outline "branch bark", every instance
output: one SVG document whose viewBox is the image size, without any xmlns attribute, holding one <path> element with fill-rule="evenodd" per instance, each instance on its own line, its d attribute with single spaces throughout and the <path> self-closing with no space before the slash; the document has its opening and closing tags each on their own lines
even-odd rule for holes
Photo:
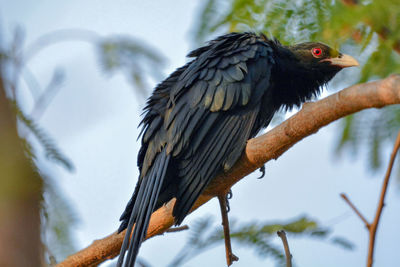
<svg viewBox="0 0 400 267">
<path fill-rule="evenodd" d="M 244 177 L 260 167 L 269 160 L 278 158 L 291 147 L 304 138 L 315 133 L 321 128 L 338 119 L 367 108 L 379 108 L 389 105 L 400 104 L 400 75 L 392 75 L 385 79 L 352 86 L 319 101 L 305 104 L 299 112 L 270 131 L 263 135 L 248 141 L 245 151 L 240 159 L 228 173 L 221 174 L 214 179 L 196 202 L 192 210 L 193 211 L 217 195 L 228 192 L 231 187 Z M 82 266 L 92 266 L 117 256 L 126 231 L 119 234 L 114 233 L 102 239 L 94 241 L 90 246 L 70 256 L 60 263 L 57 267 Z M 175 201 L 174 199 L 153 213 L 148 230 L 147 238 L 162 234 L 173 225 L 172 211 Z"/>
</svg>

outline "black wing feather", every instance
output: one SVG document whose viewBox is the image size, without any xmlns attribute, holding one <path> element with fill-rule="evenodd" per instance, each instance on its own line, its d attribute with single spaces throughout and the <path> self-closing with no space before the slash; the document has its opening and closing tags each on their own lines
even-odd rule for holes
<svg viewBox="0 0 400 267">
<path fill-rule="evenodd" d="M 189 211 L 200 194 L 208 184 L 213 177 L 220 171 L 223 163 L 223 159 L 233 157 L 235 161 L 239 158 L 249 136 L 258 112 L 258 106 L 252 110 L 243 114 L 237 114 L 226 119 L 218 122 L 212 132 L 208 132 L 207 136 L 203 139 L 203 144 L 193 155 L 191 160 L 184 162 L 183 166 L 179 166 L 182 179 L 178 192 L 177 201 L 174 208 L 174 214 L 177 224 L 180 224 Z M 242 147 L 239 154 L 236 146 Z M 213 134 L 214 131 L 221 133 L 218 135 Z"/>
</svg>

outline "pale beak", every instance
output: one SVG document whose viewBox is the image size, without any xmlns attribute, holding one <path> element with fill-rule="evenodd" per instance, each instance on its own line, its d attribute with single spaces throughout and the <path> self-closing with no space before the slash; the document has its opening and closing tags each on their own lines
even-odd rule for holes
<svg viewBox="0 0 400 267">
<path fill-rule="evenodd" d="M 331 65 L 337 66 L 343 68 L 345 68 L 355 66 L 359 66 L 359 64 L 357 60 L 350 56 L 345 54 L 343 54 L 338 57 L 321 60 L 323 61 L 327 61 L 331 63 Z"/>
</svg>

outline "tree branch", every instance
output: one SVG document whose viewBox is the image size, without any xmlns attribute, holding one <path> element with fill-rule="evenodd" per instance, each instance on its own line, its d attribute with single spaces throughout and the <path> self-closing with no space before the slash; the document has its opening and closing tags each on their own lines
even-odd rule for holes
<svg viewBox="0 0 400 267">
<path fill-rule="evenodd" d="M 171 228 L 168 229 L 164 232 L 171 233 L 178 232 L 186 230 L 190 229 L 189 228 L 189 226 L 187 225 L 183 225 L 183 226 Z"/>
<path fill-rule="evenodd" d="M 382 187 L 379 201 L 375 216 L 373 221 L 370 225 L 369 232 L 369 242 L 368 257 L 367 266 L 372 267 L 373 263 L 373 257 L 375 245 L 375 239 L 377 230 L 381 216 L 384 205 L 385 196 L 386 194 L 389 181 L 395 158 L 400 147 L 400 130 L 396 139 L 389 163 L 385 176 Z"/>
<path fill-rule="evenodd" d="M 292 256 L 290 251 L 288 242 L 285 231 L 283 230 L 279 230 L 281 231 L 277 231 L 277 235 L 281 238 L 284 248 L 286 261 L 286 267 L 292 267 Z"/>
<path fill-rule="evenodd" d="M 384 205 L 385 196 L 387 191 L 388 186 L 390 177 L 395 159 L 398 151 L 400 147 L 400 131 L 399 131 L 396 139 L 387 170 L 384 179 L 377 208 L 373 222 L 369 223 L 350 200 L 347 197 L 343 192 L 341 196 L 359 217 L 364 223 L 368 231 L 369 235 L 369 241 L 367 263 L 367 267 L 372 267 L 373 263 L 373 258 L 375 243 L 376 234 L 379 223 Z"/>
<path fill-rule="evenodd" d="M 304 104 L 302 109 L 296 114 L 275 128 L 263 135 L 248 141 L 245 151 L 240 159 L 228 173 L 221 174 L 214 179 L 196 202 L 192 210 L 196 209 L 214 197 L 229 190 L 232 186 L 244 177 L 260 167 L 271 159 L 276 159 L 295 144 L 304 138 L 316 132 L 321 128 L 340 118 L 367 108 L 379 108 L 394 104 L 400 104 L 400 75 L 393 75 L 385 79 L 350 87 L 328 97 L 316 102 Z M 57 267 L 82 266 L 92 266 L 117 256 L 126 231 L 119 234 L 114 233 L 102 239 L 94 241 L 90 246 L 70 256 L 60 263 Z M 153 213 L 148 230 L 147 238 L 162 234 L 173 225 L 174 220 L 172 214 L 175 198 Z"/>
<path fill-rule="evenodd" d="M 357 215 L 364 223 L 367 229 L 370 230 L 370 224 L 367 220 L 356 207 L 350 200 L 345 193 L 341 193 L 340 195 L 343 199 Z"/>
</svg>

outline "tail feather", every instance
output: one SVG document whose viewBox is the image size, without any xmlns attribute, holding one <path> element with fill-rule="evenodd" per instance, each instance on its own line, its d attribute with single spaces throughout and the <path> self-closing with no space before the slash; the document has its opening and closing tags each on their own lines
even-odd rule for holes
<svg viewBox="0 0 400 267">
<path fill-rule="evenodd" d="M 140 188 L 141 183 L 141 179 L 139 179 L 136 186 L 132 196 L 127 205 L 123 213 L 120 217 L 121 224 L 118 230 L 118 233 L 122 232 L 124 230 L 128 227 L 128 223 L 129 223 L 133 208 L 134 204 Z"/>
<path fill-rule="evenodd" d="M 140 246 L 146 235 L 151 215 L 153 211 L 159 195 L 161 187 L 165 177 L 170 157 L 170 155 L 167 155 L 165 149 L 156 157 L 151 169 L 145 177 L 143 177 L 132 199 L 134 199 L 134 203 L 130 201 L 128 204 L 127 209 L 124 213 L 125 220 L 128 216 L 130 206 L 132 207 L 128 224 L 126 224 L 126 220 L 122 222 L 120 229 L 127 226 L 127 230 L 121 249 L 120 255 L 118 260 L 117 267 L 125 266 L 130 267 L 134 266 L 134 265 Z M 130 234 L 134 225 L 132 238 L 130 240 Z M 128 250 L 126 261 L 124 261 L 126 250 Z"/>
</svg>

